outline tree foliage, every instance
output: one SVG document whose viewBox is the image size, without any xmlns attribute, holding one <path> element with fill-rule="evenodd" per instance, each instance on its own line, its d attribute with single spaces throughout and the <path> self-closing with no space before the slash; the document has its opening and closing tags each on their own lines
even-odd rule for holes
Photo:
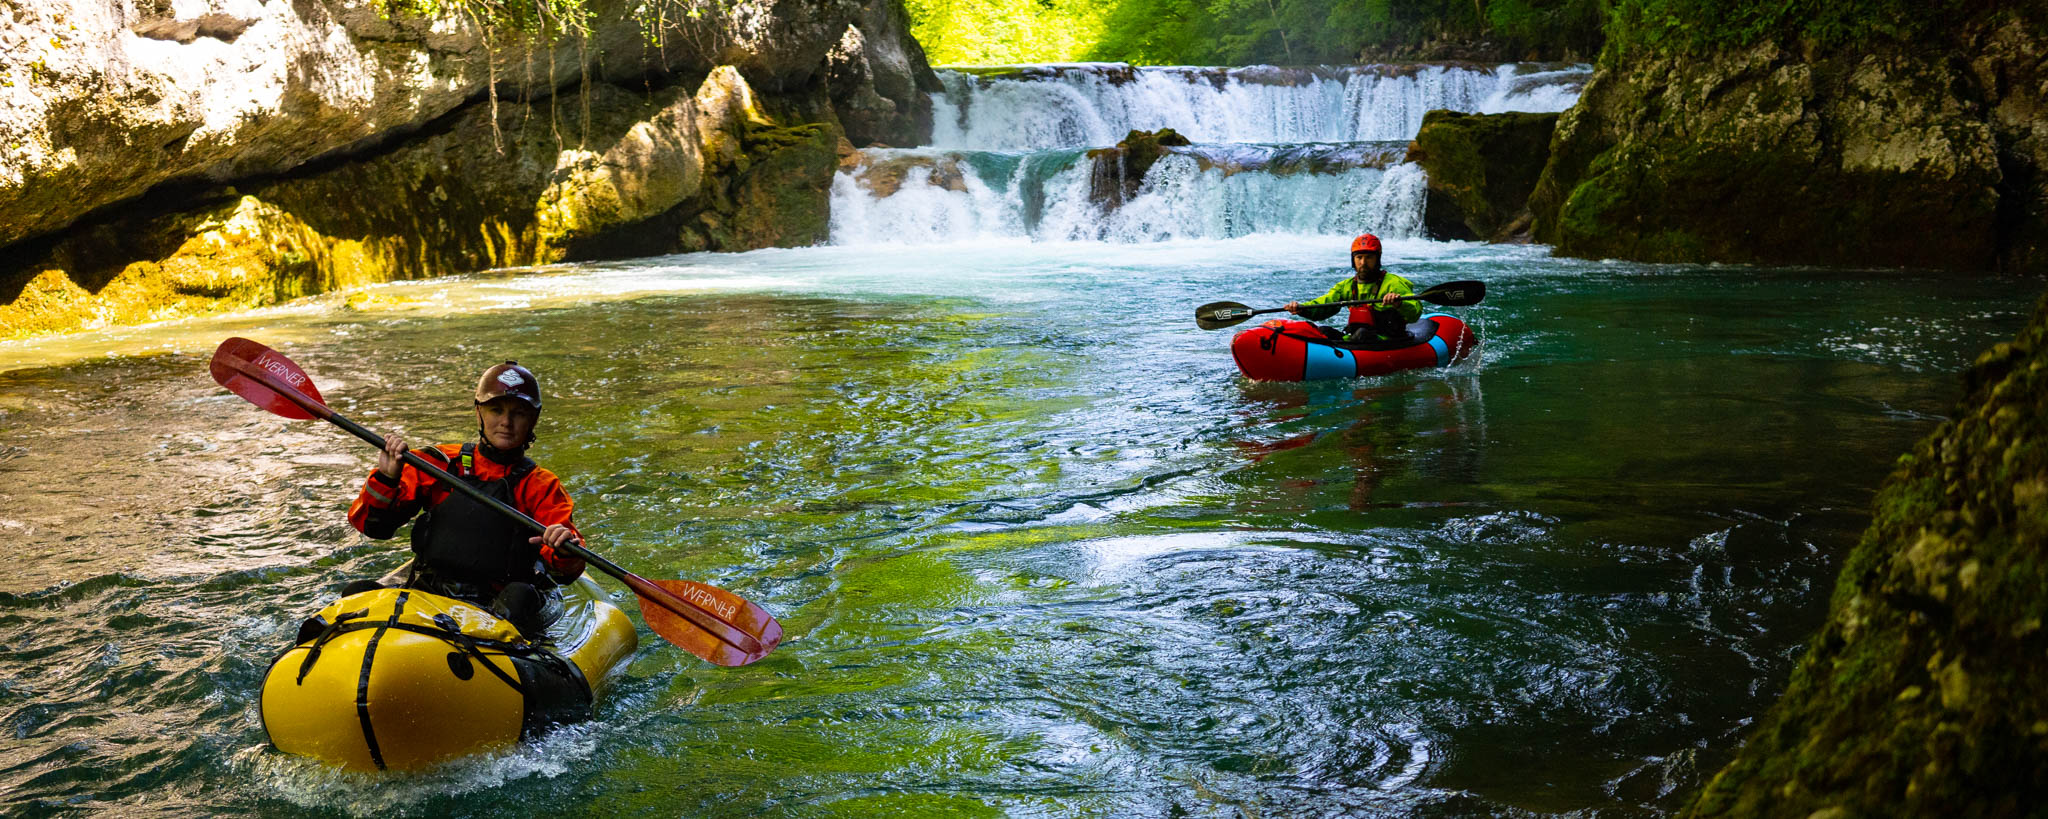
<svg viewBox="0 0 2048 819">
<path fill-rule="evenodd" d="M 982 65 L 1067 61 L 1091 59 L 1094 45 L 1101 38 L 1107 13 L 1115 6 L 1117 0 L 905 0 L 913 22 L 913 33 L 932 61 L 939 64 Z"/>
<path fill-rule="evenodd" d="M 2002 0 L 909 0 L 915 34 L 937 63 L 1007 63 L 1087 59 L 1152 64 L 1293 64 L 1348 63 L 1397 55 L 1440 56 L 1447 50 L 1432 45 L 1468 45 L 1502 59 L 1591 59 L 1603 46 L 1660 52 L 1738 48 L 1766 41 L 1804 41 L 1832 50 L 1878 41 L 1905 43 L 1942 40 L 1950 20 L 1980 18 L 1987 12 L 2048 17 L 2048 4 Z"/>
<path fill-rule="evenodd" d="M 1940 40 L 1954 20 L 1980 18 L 1988 12 L 2031 14 L 2038 20 L 2048 14 L 2046 5 L 1985 0 L 1693 0 L 1616 0 L 1606 30 L 1616 48 L 1657 52 L 1690 51 L 1748 46 L 1768 41 L 1807 41 L 1827 50 L 1880 41 L 1908 44 Z"/>
<path fill-rule="evenodd" d="M 1151 64 L 1306 64 L 1358 62 L 1363 55 L 1399 53 L 1433 41 L 1489 44 L 1499 55 L 1587 59 L 1600 48 L 1605 0 L 908 0 L 916 35 L 937 64 L 996 63 L 1089 59 Z"/>
</svg>

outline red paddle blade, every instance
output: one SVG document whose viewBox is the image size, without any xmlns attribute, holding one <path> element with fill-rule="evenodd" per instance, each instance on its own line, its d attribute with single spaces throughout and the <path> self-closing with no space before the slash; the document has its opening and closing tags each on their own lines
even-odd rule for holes
<svg viewBox="0 0 2048 819">
<path fill-rule="evenodd" d="M 273 384 L 290 388 L 320 405 L 324 402 L 311 378 L 291 360 L 262 344 L 245 338 L 234 337 L 226 340 L 217 348 L 210 364 L 210 371 L 215 381 L 241 397 L 277 415 L 298 420 L 309 420 L 317 417 L 275 390 Z M 241 368 L 252 368 L 272 376 L 271 383 L 258 380 L 243 372 Z"/>
<path fill-rule="evenodd" d="M 644 580 L 672 595 L 676 604 L 694 610 L 687 615 L 672 611 L 654 596 L 660 593 L 640 588 L 642 618 L 652 630 L 670 642 L 709 662 L 723 666 L 740 666 L 759 660 L 779 645 L 783 632 L 779 622 L 757 605 L 717 587 L 685 580 Z"/>
</svg>

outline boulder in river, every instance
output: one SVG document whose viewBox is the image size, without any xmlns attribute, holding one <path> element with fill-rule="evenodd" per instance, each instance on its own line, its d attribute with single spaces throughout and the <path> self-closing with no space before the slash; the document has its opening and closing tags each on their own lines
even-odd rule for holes
<svg viewBox="0 0 2048 819">
<path fill-rule="evenodd" d="M 1429 179 L 1423 219 L 1428 235 L 1439 239 L 1506 241 L 1519 237 L 1525 241 L 1529 220 L 1527 201 L 1542 171 L 1558 114 L 1512 113 L 1485 115 L 1436 110 L 1427 113 L 1415 140 L 1410 144 L 1407 159 L 1422 166 Z"/>
<path fill-rule="evenodd" d="M 1114 147 L 1091 150 L 1086 154 L 1091 163 L 1090 199 L 1106 211 L 1115 209 L 1136 195 L 1142 184 L 1144 176 L 1169 147 L 1185 147 L 1192 142 L 1170 127 L 1151 132 L 1132 130 Z"/>
<path fill-rule="evenodd" d="M 958 156 L 911 154 L 873 156 L 864 152 L 858 152 L 848 161 L 843 161 L 840 168 L 851 172 L 858 184 L 876 198 L 886 198 L 899 192 L 907 178 L 921 172 L 929 186 L 953 192 L 967 192 L 964 173 Z"/>
</svg>

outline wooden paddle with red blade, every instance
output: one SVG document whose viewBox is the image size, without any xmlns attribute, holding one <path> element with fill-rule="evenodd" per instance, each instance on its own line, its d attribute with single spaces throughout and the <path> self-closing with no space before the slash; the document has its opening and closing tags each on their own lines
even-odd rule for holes
<svg viewBox="0 0 2048 819">
<path fill-rule="evenodd" d="M 715 586 L 683 580 L 650 580 L 626 570 L 586 548 L 580 541 L 572 541 L 563 548 L 625 584 L 639 597 L 643 618 L 650 628 L 665 639 L 703 659 L 724 666 L 746 665 L 762 658 L 778 646 L 784 632 L 776 619 L 754 603 Z M 383 437 L 336 413 L 325 404 L 311 378 L 291 360 L 256 341 L 230 337 L 217 348 L 209 368 L 214 379 L 225 388 L 274 414 L 298 420 L 319 419 L 333 423 L 380 450 L 386 445 Z M 403 462 L 540 533 L 547 528 L 533 518 L 469 485 L 409 451 Z"/>
</svg>

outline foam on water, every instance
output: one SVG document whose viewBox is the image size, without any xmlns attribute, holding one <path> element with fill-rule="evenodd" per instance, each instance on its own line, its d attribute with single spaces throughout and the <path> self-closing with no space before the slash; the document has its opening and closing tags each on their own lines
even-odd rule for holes
<svg viewBox="0 0 2048 819">
<path fill-rule="evenodd" d="M 343 771 L 306 758 L 285 755 L 265 745 L 247 748 L 233 756 L 232 765 L 244 771 L 252 782 L 275 797 L 307 809 L 339 810 L 356 817 L 437 813 L 428 803 L 504 786 L 509 783 L 530 778 L 552 779 L 586 766 L 595 753 L 604 734 L 601 723 L 586 723 L 554 729 L 541 739 L 500 752 L 463 758 L 422 772 L 387 772 L 365 773 Z"/>
<path fill-rule="evenodd" d="M 1026 238 L 1053 241 L 1161 242 L 1190 239 L 1226 239 L 1269 233 L 1339 235 L 1371 230 L 1387 237 L 1419 236 L 1426 177 L 1416 165 L 1404 163 L 1385 168 L 1357 167 L 1334 173 L 1232 172 L 1189 154 L 1164 155 L 1148 172 L 1136 196 L 1112 209 L 1091 198 L 1088 163 L 1081 159 L 1039 180 L 1023 166 L 1007 178 L 987 179 L 971 163 L 960 163 L 962 190 L 936 183 L 930 169 L 912 168 L 894 194 L 877 197 L 859 183 L 853 172 L 841 172 L 833 184 L 831 206 L 834 245 L 936 244 L 991 238 Z"/>
</svg>

